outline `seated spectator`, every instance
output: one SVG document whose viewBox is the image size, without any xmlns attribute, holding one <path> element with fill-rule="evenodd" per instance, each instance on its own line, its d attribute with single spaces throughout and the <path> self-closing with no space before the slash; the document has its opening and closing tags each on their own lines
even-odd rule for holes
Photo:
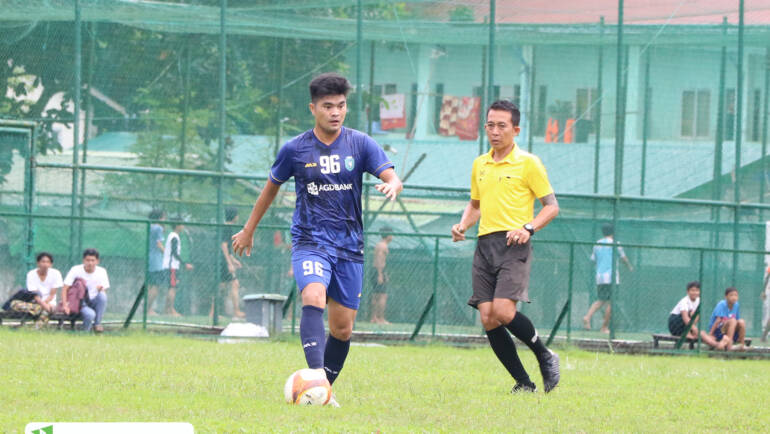
<svg viewBox="0 0 770 434">
<path fill-rule="evenodd" d="M 27 273 L 26 280 L 26 290 L 40 293 L 40 305 L 48 314 L 52 313 L 56 305 L 56 299 L 57 291 L 63 286 L 62 275 L 57 269 L 52 268 L 53 262 L 53 258 L 51 254 L 46 252 L 41 252 L 36 256 L 37 267 Z"/>
<path fill-rule="evenodd" d="M 694 281 L 687 284 L 687 295 L 679 301 L 669 315 L 668 326 L 670 333 L 675 336 L 681 336 L 693 317 L 692 317 L 699 304 L 700 286 L 700 282 Z M 697 339 L 698 334 L 698 330 L 694 323 L 687 335 L 687 339 Z M 696 316 L 693 321 L 697 322 L 698 318 Z"/>
<path fill-rule="evenodd" d="M 745 347 L 744 341 L 746 330 L 745 321 L 740 318 L 740 313 L 738 299 L 739 297 L 737 289 L 733 287 L 728 287 L 725 292 L 725 300 L 720 301 L 713 310 L 710 320 L 708 333 L 701 332 L 701 339 L 714 349 L 729 351 L 733 349 L 733 344 L 738 343 L 738 349 L 741 350 Z"/>
<path fill-rule="evenodd" d="M 62 299 L 66 301 L 68 291 L 78 277 L 85 282 L 87 296 L 81 301 L 81 314 L 83 318 L 83 330 L 90 331 L 93 325 L 95 332 L 102 332 L 103 328 L 101 324 L 103 315 L 106 309 L 107 303 L 107 298 L 106 291 L 110 286 L 108 276 L 106 270 L 98 265 L 99 261 L 99 252 L 95 249 L 90 248 L 83 251 L 83 264 L 74 266 L 69 271 L 64 280 L 63 292 Z M 64 306 L 64 310 L 66 314 L 70 314 L 71 310 L 65 301 Z"/>
</svg>

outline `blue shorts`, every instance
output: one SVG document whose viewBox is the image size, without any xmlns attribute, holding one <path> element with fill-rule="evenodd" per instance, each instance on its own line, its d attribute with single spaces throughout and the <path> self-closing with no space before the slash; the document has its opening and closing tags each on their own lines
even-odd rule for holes
<svg viewBox="0 0 770 434">
<path fill-rule="evenodd" d="M 327 296 L 349 309 L 358 310 L 360 303 L 361 292 L 363 284 L 363 264 L 339 258 L 320 252 L 305 250 L 292 251 L 292 266 L 296 282 L 300 292 L 310 283 L 322 283 L 326 288 Z"/>
<path fill-rule="evenodd" d="M 724 336 L 725 336 L 723 332 L 722 331 L 722 327 L 725 325 L 721 321 L 719 325 L 714 332 L 714 336 L 716 340 L 717 341 L 721 341 Z M 739 333 L 736 331 L 733 336 L 732 340 L 733 342 L 737 342 L 739 338 Z"/>
</svg>

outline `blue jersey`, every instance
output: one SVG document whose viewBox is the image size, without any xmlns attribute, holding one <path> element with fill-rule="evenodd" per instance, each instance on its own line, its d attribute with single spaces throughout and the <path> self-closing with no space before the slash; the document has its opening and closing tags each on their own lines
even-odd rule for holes
<svg viewBox="0 0 770 434">
<path fill-rule="evenodd" d="M 280 150 L 269 175 L 271 182 L 280 185 L 293 176 L 295 180 L 296 202 L 291 231 L 293 249 L 321 251 L 333 256 L 362 263 L 364 245 L 361 200 L 363 173 L 367 172 L 378 177 L 383 171 L 394 166 L 384 152 L 372 138 L 358 131 L 342 127 L 339 137 L 330 145 L 325 145 L 310 130 L 288 141 Z"/>
<path fill-rule="evenodd" d="M 726 300 L 721 300 L 715 307 L 713 311 L 710 319 L 708 328 L 710 330 L 714 323 L 718 321 L 721 321 L 732 318 L 737 320 L 741 318 L 740 317 L 739 303 L 737 301 L 733 306 L 731 310 L 728 305 Z"/>
</svg>

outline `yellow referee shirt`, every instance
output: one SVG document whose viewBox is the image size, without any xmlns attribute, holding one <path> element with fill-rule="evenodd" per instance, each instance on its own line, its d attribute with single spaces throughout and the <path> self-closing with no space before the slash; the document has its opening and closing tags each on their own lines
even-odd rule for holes
<svg viewBox="0 0 770 434">
<path fill-rule="evenodd" d="M 476 158 L 473 164 L 471 176 L 471 199 L 480 201 L 481 214 L 478 236 L 496 232 L 517 229 L 532 221 L 534 213 L 534 200 L 553 193 L 545 167 L 537 156 L 522 150 L 515 143 L 512 151 L 501 161 L 495 162 L 493 158 L 493 150 Z"/>
</svg>

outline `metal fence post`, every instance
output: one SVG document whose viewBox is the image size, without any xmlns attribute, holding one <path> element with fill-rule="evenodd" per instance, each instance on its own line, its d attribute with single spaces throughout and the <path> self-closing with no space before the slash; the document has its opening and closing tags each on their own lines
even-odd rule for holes
<svg viewBox="0 0 770 434">
<path fill-rule="evenodd" d="M 699 266 L 698 281 L 701 282 L 701 286 L 703 286 L 704 268 L 704 249 L 699 249 Z M 703 310 L 701 307 L 700 312 L 702 313 L 698 316 L 697 320 L 698 334 L 696 339 L 697 343 L 696 348 L 696 352 L 700 353 L 701 342 L 700 333 L 703 329 L 702 328 L 702 316 Z M 700 306 L 703 306 L 703 292 L 701 292 Z"/>
<path fill-rule="evenodd" d="M 145 264 L 145 272 L 143 290 L 143 308 L 142 319 L 143 329 L 146 330 L 147 326 L 147 319 L 148 309 L 152 307 L 148 305 L 148 287 L 149 265 L 149 260 L 151 245 L 150 246 L 151 238 L 151 226 L 152 222 L 148 221 L 145 226 L 146 231 L 145 244 L 145 258 L 144 256 Z"/>
<path fill-rule="evenodd" d="M 743 78 L 744 34 L 744 0 L 740 0 L 739 5 L 738 49 L 737 70 L 736 102 L 735 153 L 735 169 L 734 194 L 735 208 L 733 226 L 733 250 L 739 250 L 739 229 L 740 209 L 741 193 L 740 195 L 741 169 L 741 149 L 743 134 L 742 128 L 743 124 L 742 120 L 743 112 L 743 92 L 744 82 Z M 736 285 L 738 262 L 738 257 L 737 253 L 733 253 L 732 285 Z"/>
<path fill-rule="evenodd" d="M 217 157 L 217 169 L 219 176 L 217 179 L 217 209 L 216 207 L 217 234 L 216 243 L 221 242 L 223 232 L 224 216 L 224 210 L 222 209 L 223 197 L 224 150 L 226 127 L 226 111 L 225 107 L 226 89 L 226 20 L 227 0 L 221 0 L 220 13 L 219 63 L 219 79 L 220 83 L 219 95 L 220 99 L 219 104 L 219 143 Z M 212 325 L 218 325 L 218 299 L 221 293 L 216 290 L 214 299 Z M 216 254 L 215 275 L 220 270 L 222 258 L 220 254 Z"/>
<path fill-rule="evenodd" d="M 599 44 L 597 76 L 597 100 L 595 125 L 595 135 L 594 166 L 593 192 L 598 194 L 599 176 L 600 144 L 601 140 L 601 125 L 603 90 L 603 45 L 602 41 L 604 33 L 604 16 L 601 16 L 599 26 Z"/>
<path fill-rule="evenodd" d="M 70 263 L 74 263 L 77 255 L 75 250 L 75 246 L 79 245 L 78 236 L 76 232 L 77 225 L 75 223 L 78 187 L 79 163 L 78 155 L 79 137 L 79 120 L 82 77 L 81 79 L 82 59 L 81 11 L 79 0 L 75 0 L 74 4 L 75 14 L 75 29 L 74 42 L 75 46 L 74 67 L 74 85 L 73 94 L 74 102 L 73 125 L 73 146 L 72 150 L 73 154 L 72 159 L 73 163 L 70 205 Z"/>
<path fill-rule="evenodd" d="M 567 281 L 567 303 L 569 303 L 569 307 L 567 310 L 567 343 L 570 343 L 572 340 L 572 292 L 574 281 L 573 275 L 575 270 L 575 244 L 570 242 L 569 247 L 569 278 Z"/>
<path fill-rule="evenodd" d="M 436 334 L 437 318 L 437 313 L 438 305 L 437 290 L 439 267 L 439 239 L 438 236 L 435 240 L 434 254 L 433 269 L 432 290 L 433 298 L 434 302 L 432 308 L 432 335 L 434 338 Z"/>
</svg>

